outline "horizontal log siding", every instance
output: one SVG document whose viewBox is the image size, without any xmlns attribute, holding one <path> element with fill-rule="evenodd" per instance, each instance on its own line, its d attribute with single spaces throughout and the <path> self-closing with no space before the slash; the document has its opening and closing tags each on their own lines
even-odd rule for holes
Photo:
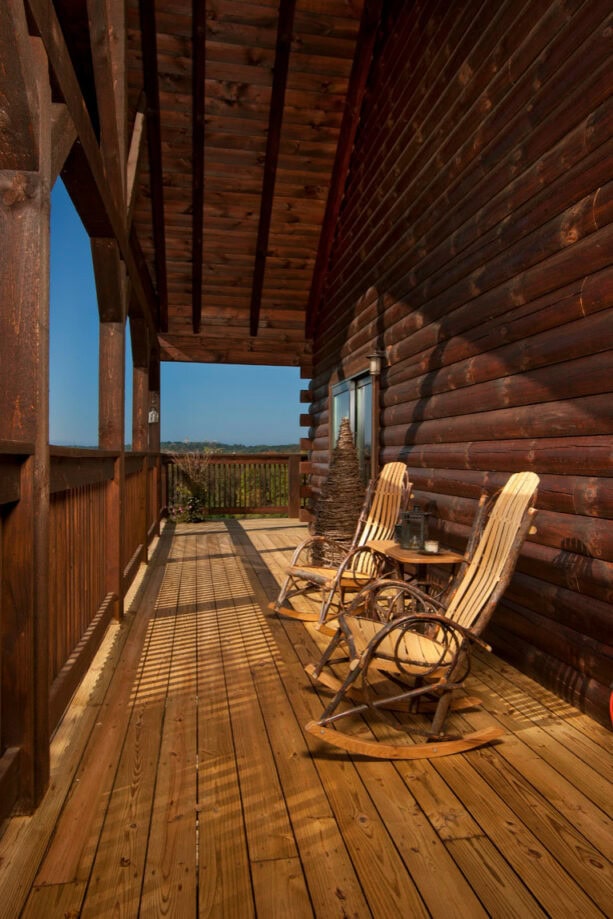
<svg viewBox="0 0 613 919">
<path fill-rule="evenodd" d="M 410 468 L 417 501 L 430 502 L 441 538 L 456 548 L 464 545 L 482 488 L 495 489 L 516 469 L 534 469 L 540 476 L 538 532 L 526 542 L 515 576 L 489 631 L 498 652 L 606 724 L 613 661 L 610 643 L 613 595 L 612 382 L 613 192 L 610 170 L 613 119 L 610 4 L 601 0 L 504 0 L 496 4 L 476 1 L 463 4 L 396 5 L 372 70 L 317 326 L 311 397 L 312 485 L 320 489 L 329 464 L 329 388 L 334 374 L 352 374 L 374 349 L 385 349 L 388 362 L 381 379 L 381 462 L 403 458 Z"/>
</svg>

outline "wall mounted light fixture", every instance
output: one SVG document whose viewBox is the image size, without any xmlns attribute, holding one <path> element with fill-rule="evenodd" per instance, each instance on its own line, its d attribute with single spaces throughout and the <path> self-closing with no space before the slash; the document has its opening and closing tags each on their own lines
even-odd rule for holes
<svg viewBox="0 0 613 919">
<path fill-rule="evenodd" d="M 385 352 L 380 351 L 376 351 L 368 355 L 369 365 L 369 371 L 371 375 L 376 376 L 380 375 L 382 366 L 382 362 L 385 357 Z"/>
</svg>

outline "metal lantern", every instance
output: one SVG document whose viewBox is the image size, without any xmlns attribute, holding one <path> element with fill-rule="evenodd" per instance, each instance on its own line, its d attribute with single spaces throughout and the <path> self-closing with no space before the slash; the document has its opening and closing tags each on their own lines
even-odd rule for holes
<svg viewBox="0 0 613 919">
<path fill-rule="evenodd" d="M 400 530 L 400 544 L 402 548 L 408 549 L 423 550 L 427 536 L 427 518 L 428 514 L 419 506 L 415 505 L 411 511 L 403 512 Z"/>
</svg>

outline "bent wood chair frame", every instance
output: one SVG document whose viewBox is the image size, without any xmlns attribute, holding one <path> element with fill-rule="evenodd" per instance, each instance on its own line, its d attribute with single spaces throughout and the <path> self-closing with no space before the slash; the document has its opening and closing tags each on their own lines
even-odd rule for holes
<svg viewBox="0 0 613 919">
<path fill-rule="evenodd" d="M 315 736 L 351 752 L 364 753 L 381 758 L 429 758 L 467 750 L 498 738 L 504 731 L 496 726 L 455 738 L 442 732 L 449 711 L 473 707 L 480 700 L 456 697 L 470 671 L 470 651 L 473 644 L 492 650 L 480 637 L 511 578 L 522 545 L 533 524 L 535 509 L 531 506 L 540 480 L 533 472 L 512 475 L 503 489 L 489 500 L 482 499 L 473 528 L 469 557 L 463 564 L 444 603 L 423 592 L 413 584 L 385 578 L 367 586 L 338 617 L 338 629 L 317 665 L 306 665 L 307 673 L 335 691 L 332 699 L 316 722 L 310 722 L 305 728 Z M 389 709 L 407 712 L 434 711 L 426 742 L 382 743 L 346 733 L 331 726 L 348 717 L 370 711 L 380 714 Z M 343 680 L 323 668 L 349 661 L 349 668 Z M 335 654 L 342 645 L 349 653 L 339 659 Z"/>
<path fill-rule="evenodd" d="M 289 617 L 323 624 L 327 618 L 337 614 L 348 595 L 359 591 L 369 583 L 383 576 L 389 567 L 389 558 L 366 545 L 372 540 L 391 540 L 401 512 L 407 506 L 411 490 L 407 466 L 401 462 L 392 462 L 384 465 L 378 477 L 370 482 L 352 541 L 349 547 L 325 536 L 310 536 L 297 547 L 286 571 L 286 577 L 276 600 L 269 607 L 276 612 Z M 320 607 L 318 613 L 310 609 L 296 609 L 291 604 L 298 598 L 317 601 Z"/>
</svg>

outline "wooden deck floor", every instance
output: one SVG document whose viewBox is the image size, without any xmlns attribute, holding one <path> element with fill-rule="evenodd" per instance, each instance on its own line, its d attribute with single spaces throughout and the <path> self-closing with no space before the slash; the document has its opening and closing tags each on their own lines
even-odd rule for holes
<svg viewBox="0 0 613 919">
<path fill-rule="evenodd" d="M 497 745 L 444 759 L 399 763 L 348 757 L 304 734 L 301 726 L 321 711 L 321 702 L 302 668 L 325 639 L 299 622 L 282 621 L 266 610 L 285 559 L 303 534 L 303 527 L 282 520 L 209 522 L 166 529 L 123 626 L 114 626 L 53 741 L 52 786 L 34 817 L 9 820 L 0 839 L 0 916 L 5 917 L 250 917 L 466 917 L 611 916 L 613 902 L 611 808 L 612 734 L 492 656 L 479 658 L 468 688 L 483 699 L 485 708 L 463 716 L 475 728 L 498 722 L 508 731 Z"/>
</svg>

